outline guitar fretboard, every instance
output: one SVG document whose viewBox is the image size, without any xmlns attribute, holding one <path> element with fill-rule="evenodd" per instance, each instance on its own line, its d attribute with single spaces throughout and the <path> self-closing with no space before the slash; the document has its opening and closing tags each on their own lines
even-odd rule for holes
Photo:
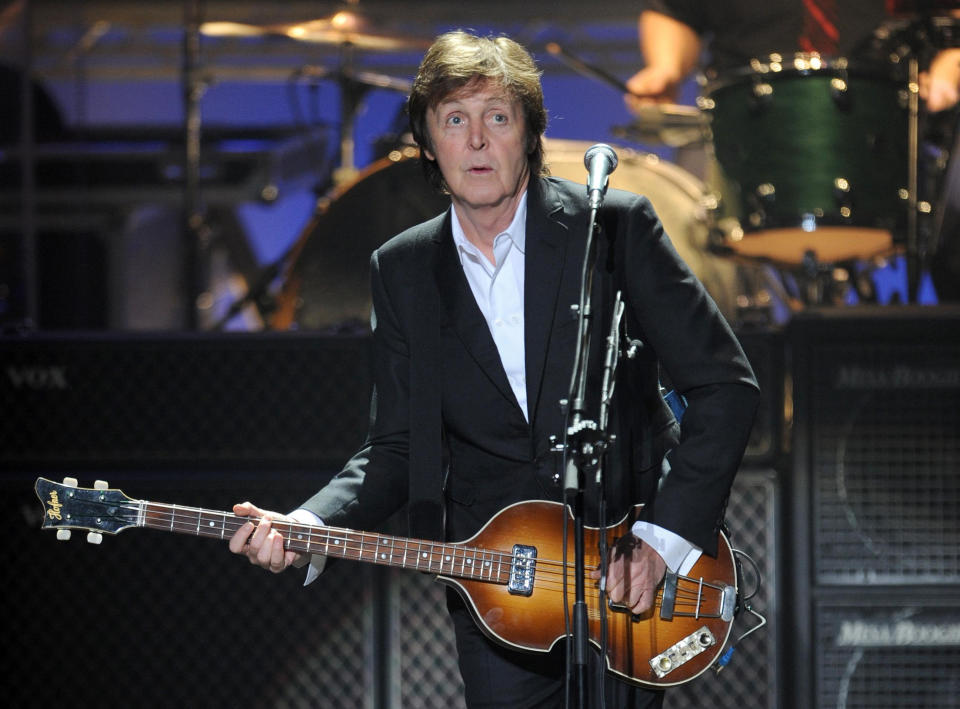
<svg viewBox="0 0 960 709">
<path fill-rule="evenodd" d="M 459 543 L 443 543 L 323 526 L 273 521 L 272 526 L 284 537 L 286 549 L 308 554 L 317 554 L 501 584 L 508 584 L 513 556 L 512 552 L 467 546 Z M 228 512 L 141 501 L 138 525 L 147 528 L 221 539 L 227 539 L 248 521 L 258 523 L 259 519 L 239 516 Z"/>
</svg>

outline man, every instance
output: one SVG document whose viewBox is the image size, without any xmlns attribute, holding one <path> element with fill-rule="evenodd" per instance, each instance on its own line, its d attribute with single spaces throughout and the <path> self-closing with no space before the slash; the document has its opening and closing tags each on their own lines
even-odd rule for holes
<svg viewBox="0 0 960 709">
<path fill-rule="evenodd" d="M 559 401 L 568 395 L 577 328 L 569 307 L 578 301 L 588 216 L 585 186 L 543 176 L 545 112 L 537 67 L 527 52 L 512 40 L 451 32 L 438 38 L 421 63 L 408 104 L 413 134 L 421 148 L 428 179 L 451 195 L 449 211 L 390 240 L 371 256 L 376 388 L 367 443 L 331 482 L 293 514 L 340 527 L 372 529 L 406 503 L 412 537 L 455 540 L 469 538 L 501 508 L 523 499 L 562 499 L 557 456 L 552 451 L 551 435 L 562 440 L 565 422 Z M 646 198 L 611 190 L 601 213 L 607 235 L 601 244 L 593 297 L 597 322 L 608 323 L 614 287 L 625 292 L 627 332 L 644 345 L 617 373 L 618 394 L 610 417 L 617 439 L 607 474 L 607 499 L 614 521 L 636 502 L 647 501 L 645 520 L 636 528 L 646 540 L 611 561 L 607 581 L 609 596 L 640 614 L 650 607 L 666 566 L 674 569 L 702 551 L 713 555 L 725 500 L 744 449 L 758 397 L 756 383 L 742 350 L 708 294 L 675 253 Z M 563 654 L 523 653 L 494 644 L 477 628 L 461 598 L 451 591 L 448 600 L 469 707 L 561 706 L 564 695 Z M 230 541 L 231 550 L 274 572 L 305 561 L 283 547 L 283 539 L 266 520 L 244 525 Z M 663 693 L 647 692 L 612 680 L 608 682 L 608 707 L 660 707 Z M 659 392 L 658 358 L 689 402 L 682 434 Z M 604 332 L 593 340 L 590 411 L 595 412 Z M 245 503 L 234 508 L 238 514 L 282 518 Z M 596 519 L 597 490 L 585 490 L 589 517 Z M 664 455 L 671 447 L 671 474 L 662 476 Z"/>
</svg>

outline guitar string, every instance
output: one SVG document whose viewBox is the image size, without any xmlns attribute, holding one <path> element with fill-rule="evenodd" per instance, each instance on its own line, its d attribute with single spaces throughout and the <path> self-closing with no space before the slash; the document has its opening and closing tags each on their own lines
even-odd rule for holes
<svg viewBox="0 0 960 709">
<path fill-rule="evenodd" d="M 345 540 L 346 545 L 339 551 L 351 551 L 362 559 L 365 552 L 364 548 L 374 544 L 374 550 L 387 539 L 400 544 L 388 544 L 391 548 L 416 546 L 421 548 L 426 546 L 431 548 L 431 556 L 452 556 L 454 561 L 466 558 L 469 552 L 483 560 L 486 555 L 492 554 L 503 559 L 515 559 L 514 554 L 510 552 L 482 547 L 470 547 L 455 543 L 448 543 L 425 540 L 399 538 L 381 534 L 341 528 L 308 525 L 280 520 L 274 524 L 295 529 L 304 529 L 307 536 L 311 537 L 311 547 L 313 538 Z M 235 531 L 248 521 L 259 521 L 259 517 L 250 519 L 225 512 L 177 506 L 170 517 L 176 517 L 178 512 L 190 511 L 223 518 L 225 523 L 230 522 L 231 532 Z M 553 573 L 561 573 L 563 565 L 572 566 L 569 562 L 542 558 L 534 558 L 535 565 L 539 568 L 546 566 L 561 567 L 561 570 Z M 699 586 L 701 579 L 680 575 L 679 580 L 687 581 Z M 194 530 L 197 526 L 197 521 L 181 522 L 185 530 Z M 722 590 L 722 586 L 704 582 L 703 588 L 714 588 Z M 442 553 L 453 549 L 453 554 Z M 375 550 L 368 554 L 374 556 Z"/>
<path fill-rule="evenodd" d="M 507 566 L 507 573 L 515 558 L 514 553 L 480 547 L 469 547 L 426 540 L 399 539 L 404 559 L 395 565 L 420 568 L 425 565 L 432 571 L 434 565 L 438 566 L 442 575 L 444 565 L 450 566 L 449 572 L 456 574 L 454 566 L 458 561 L 462 564 L 460 576 L 490 581 L 495 572 L 498 582 L 504 570 L 484 571 L 483 565 L 498 564 Z M 258 522 L 260 518 L 248 518 L 221 511 L 170 504 L 132 501 L 126 508 L 137 513 L 138 520 L 142 506 L 144 512 L 143 521 L 145 526 L 195 534 L 212 529 L 200 527 L 204 516 L 220 519 L 219 535 L 202 535 L 207 536 L 225 536 L 233 533 L 249 521 Z M 274 524 L 288 528 L 288 539 L 292 541 L 297 530 L 303 530 L 295 539 L 302 545 L 304 541 L 300 538 L 304 533 L 309 539 L 308 548 L 316 543 L 328 549 L 330 540 L 343 541 L 343 545 L 334 550 L 346 557 L 364 560 L 365 546 L 374 548 L 366 555 L 370 558 L 387 556 L 376 552 L 385 540 L 399 541 L 391 536 L 332 527 L 326 528 L 279 520 Z M 535 558 L 535 588 L 546 591 L 562 589 L 562 581 L 557 579 L 570 564 L 563 561 Z M 682 575 L 678 580 L 692 585 L 688 590 L 678 586 L 675 607 L 703 607 L 709 599 L 704 599 L 702 590 L 722 591 L 724 587 Z M 418 559 L 409 565 L 405 560 L 414 545 L 417 549 Z M 599 596 L 599 590 L 587 588 L 588 595 Z M 480 569 L 473 565 L 479 555 Z M 397 544 L 388 544 L 389 548 L 396 550 Z M 709 613 L 699 613 L 700 617 L 710 617 Z M 109 506 L 104 502 L 94 502 L 104 507 Z"/>
</svg>

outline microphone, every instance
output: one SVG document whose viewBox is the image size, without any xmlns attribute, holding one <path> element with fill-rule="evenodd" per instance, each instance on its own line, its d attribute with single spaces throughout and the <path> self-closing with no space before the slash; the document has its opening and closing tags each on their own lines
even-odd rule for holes
<svg viewBox="0 0 960 709">
<path fill-rule="evenodd" d="M 613 148 L 606 144 L 600 143 L 587 148 L 584 158 L 584 164 L 588 171 L 587 189 L 590 209 L 599 209 L 607 189 L 609 176 L 616 168 L 618 164 L 618 157 Z"/>
</svg>

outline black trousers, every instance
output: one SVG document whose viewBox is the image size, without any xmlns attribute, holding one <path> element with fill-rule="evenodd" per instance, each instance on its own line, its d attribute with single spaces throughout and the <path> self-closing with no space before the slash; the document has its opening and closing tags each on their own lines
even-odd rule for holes
<svg viewBox="0 0 960 709">
<path fill-rule="evenodd" d="M 565 705 L 565 674 L 566 652 L 562 642 L 551 653 L 533 653 L 511 650 L 489 640 L 477 626 L 460 595 L 452 589 L 447 589 L 447 607 L 454 625 L 460 672 L 464 682 L 466 702 L 469 709 L 562 709 Z M 663 702 L 663 692 L 641 689 L 606 674 L 603 679 L 606 709 L 661 709 Z M 591 709 L 600 709 L 598 690 L 600 659 L 592 651 L 588 672 L 589 689 L 587 706 Z M 570 707 L 576 707 L 575 688 L 571 685 Z"/>
</svg>

